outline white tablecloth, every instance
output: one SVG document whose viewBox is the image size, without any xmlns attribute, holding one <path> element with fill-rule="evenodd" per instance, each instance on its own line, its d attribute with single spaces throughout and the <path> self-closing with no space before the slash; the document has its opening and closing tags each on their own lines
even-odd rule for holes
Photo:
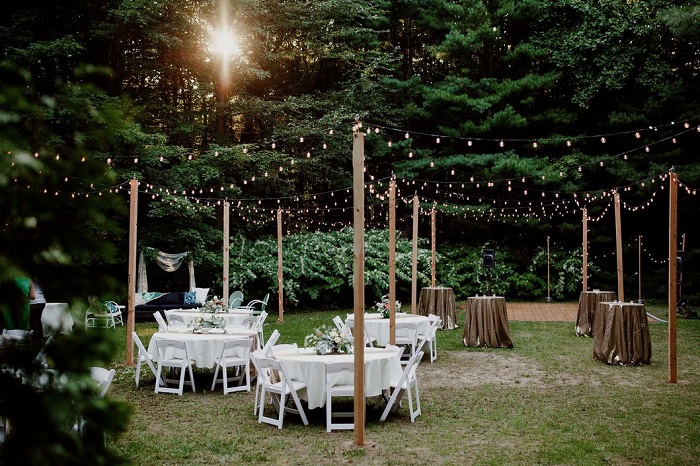
<svg viewBox="0 0 700 466">
<path fill-rule="evenodd" d="M 226 313 L 219 313 L 215 314 L 190 310 L 168 310 L 166 314 L 181 316 L 186 326 L 194 324 L 195 319 L 201 317 L 208 320 L 215 316 L 224 318 L 227 326 L 240 326 L 245 318 L 253 315 L 252 310 L 248 311 L 249 310 L 234 311 Z"/>
<path fill-rule="evenodd" d="M 204 368 L 213 368 L 215 364 L 215 360 L 220 354 L 225 340 L 240 338 L 245 337 L 251 338 L 253 345 L 255 341 L 256 332 L 248 330 L 240 330 L 233 334 L 206 333 L 196 334 L 189 331 L 188 333 L 170 332 L 157 332 L 153 334 L 148 346 L 148 351 L 157 358 L 156 338 L 165 338 L 177 340 L 185 342 L 189 356 L 194 359 L 197 367 Z M 166 353 L 166 358 L 172 355 Z"/>
<path fill-rule="evenodd" d="M 67 303 L 47 303 L 42 313 L 41 319 L 43 331 L 43 335 L 47 336 L 55 334 L 65 334 L 72 333 L 74 322 L 73 318 L 69 310 Z"/>
<path fill-rule="evenodd" d="M 307 400 L 309 409 L 324 407 L 326 401 L 325 378 L 325 364 L 331 362 L 354 362 L 354 354 L 336 354 L 316 355 L 311 348 L 300 349 L 295 352 L 279 353 L 274 356 L 280 361 L 290 379 L 306 382 L 308 387 L 300 392 L 300 397 Z M 380 396 L 384 390 L 390 388 L 390 382 L 399 378 L 403 372 L 396 351 L 377 348 L 365 348 L 365 367 L 364 371 L 365 387 L 365 397 Z M 344 374 L 338 374 L 338 383 L 353 383 L 354 375 Z"/>
<path fill-rule="evenodd" d="M 389 342 L 389 333 L 390 318 L 384 318 L 378 313 L 370 313 L 364 315 L 365 327 L 368 333 L 375 338 L 379 346 L 386 346 Z M 430 326 L 429 320 L 426 316 L 410 314 L 396 314 L 396 322 L 414 322 L 418 323 L 418 335 L 425 334 Z M 349 327 L 354 327 L 354 318 L 351 314 L 347 316 L 346 323 Z"/>
</svg>

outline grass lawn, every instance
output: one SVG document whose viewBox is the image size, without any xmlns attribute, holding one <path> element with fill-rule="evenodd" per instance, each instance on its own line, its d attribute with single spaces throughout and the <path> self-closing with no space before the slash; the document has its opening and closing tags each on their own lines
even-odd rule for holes
<svg viewBox="0 0 700 466">
<path fill-rule="evenodd" d="M 379 414 L 368 409 L 364 446 L 355 446 L 353 431 L 325 433 L 325 410 L 309 411 L 310 426 L 305 426 L 293 414 L 286 418 L 282 431 L 266 424 L 259 424 L 253 414 L 254 391 L 225 394 L 210 391 L 212 371 L 199 371 L 197 393 L 187 392 L 182 396 L 153 393 L 154 379 L 146 367 L 139 388 L 134 385 L 134 368 L 125 366 L 125 347 L 120 348 L 113 362 L 118 372 L 108 394 L 129 404 L 133 410 L 128 430 L 118 438 L 108 438 L 108 445 L 136 465 L 173 464 L 374 464 L 385 465 L 420 464 L 540 464 L 689 465 L 700 464 L 700 320 L 678 320 L 678 384 L 668 384 L 667 324 L 651 324 L 652 364 L 641 367 L 609 366 L 592 360 L 593 339 L 575 337 L 574 322 L 510 322 L 510 335 L 515 347 L 511 349 L 475 349 L 462 346 L 462 328 L 438 332 L 438 360 L 432 364 L 424 359 L 418 370 L 423 414 L 410 424 L 406 405 L 384 422 L 378 422 Z M 271 314 L 265 327 L 266 337 L 276 328 L 282 333 L 279 343 L 297 343 L 303 347 L 303 337 L 322 322 L 330 325 L 332 316 L 347 314 L 348 310 L 328 312 L 286 312 L 284 324 L 275 323 L 277 315 Z M 156 323 L 137 323 L 136 330 L 146 346 L 156 327 Z M 663 308 L 649 309 L 656 317 L 665 315 Z M 126 342 L 126 331 L 124 326 L 117 330 Z"/>
</svg>

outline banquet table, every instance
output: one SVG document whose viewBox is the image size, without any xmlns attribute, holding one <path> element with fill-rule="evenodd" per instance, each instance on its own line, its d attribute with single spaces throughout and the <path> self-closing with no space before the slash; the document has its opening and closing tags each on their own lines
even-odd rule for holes
<svg viewBox="0 0 700 466">
<path fill-rule="evenodd" d="M 204 368 L 214 368 L 216 358 L 220 355 L 224 341 L 233 339 L 246 337 L 251 339 L 251 349 L 255 348 L 255 339 L 257 335 L 255 331 L 242 329 L 232 333 L 194 333 L 190 330 L 186 332 L 171 331 L 154 333 L 149 342 L 148 348 L 148 352 L 157 356 L 156 340 L 159 338 L 166 338 L 185 342 L 189 356 L 194 360 L 197 367 Z M 170 357 L 170 353 L 165 356 Z"/>
<path fill-rule="evenodd" d="M 390 319 L 382 317 L 381 313 L 366 313 L 364 317 L 365 328 L 370 335 L 375 338 L 378 345 L 383 346 L 389 345 L 390 327 Z M 418 334 L 422 335 L 426 333 L 430 325 L 429 319 L 426 316 L 410 314 L 396 313 L 396 322 L 407 322 L 412 323 L 414 322 L 418 324 Z M 353 314 L 348 314 L 346 321 L 348 327 L 354 328 L 354 318 Z"/>
<path fill-rule="evenodd" d="M 42 313 L 41 318 L 43 333 L 44 336 L 59 334 L 65 334 L 72 333 L 72 329 L 74 324 L 74 320 L 71 314 L 67 303 L 47 303 Z"/>
<path fill-rule="evenodd" d="M 440 329 L 453 329 L 458 327 L 455 298 L 453 288 L 449 287 L 425 287 L 421 289 L 418 306 L 418 314 L 425 316 L 432 314 L 439 316 L 442 321 Z"/>
<path fill-rule="evenodd" d="M 354 362 L 354 354 L 334 354 L 316 355 L 313 348 L 300 348 L 294 351 L 276 353 L 274 357 L 281 362 L 288 377 L 294 380 L 305 382 L 307 387 L 299 392 L 299 397 L 307 400 L 309 409 L 324 407 L 326 400 L 325 377 L 325 364 L 333 362 Z M 390 382 L 397 379 L 401 376 L 402 370 L 397 352 L 391 349 L 375 348 L 364 348 L 365 358 L 364 377 L 366 398 L 381 395 L 384 390 L 390 389 Z M 336 383 L 343 384 L 348 383 L 353 384 L 354 374 L 338 374 Z"/>
<path fill-rule="evenodd" d="M 213 314 L 214 313 L 203 312 L 192 310 L 179 309 L 177 310 L 170 310 L 165 312 L 168 314 L 181 316 L 186 326 L 193 325 L 197 318 L 203 318 L 208 320 L 215 316 L 223 318 L 226 326 L 240 326 L 243 322 L 245 318 L 253 315 L 253 310 L 239 310 Z"/>
<path fill-rule="evenodd" d="M 614 301 L 616 298 L 616 293 L 612 291 L 606 291 L 595 290 L 591 291 L 582 291 L 580 295 L 577 318 L 575 328 L 576 335 L 580 336 L 593 337 L 593 332 L 595 311 L 598 303 Z"/>
<path fill-rule="evenodd" d="M 629 366 L 650 364 L 651 355 L 651 341 L 648 320 L 645 305 L 637 303 L 616 302 L 601 302 L 597 305 L 594 321 L 594 347 L 593 354 L 594 360 L 614 365 L 624 365 Z"/>
<path fill-rule="evenodd" d="M 468 298 L 467 302 L 463 335 L 463 345 L 470 347 L 491 347 L 512 348 L 513 344 L 509 336 L 509 325 L 505 298 L 497 296 L 477 296 Z"/>
</svg>

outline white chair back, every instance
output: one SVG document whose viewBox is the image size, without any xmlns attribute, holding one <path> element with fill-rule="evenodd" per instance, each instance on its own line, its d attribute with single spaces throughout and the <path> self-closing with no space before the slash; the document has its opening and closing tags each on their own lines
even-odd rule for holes
<svg viewBox="0 0 700 466">
<path fill-rule="evenodd" d="M 153 313 L 153 315 L 159 327 L 159 331 L 164 332 L 168 331 L 168 326 L 166 322 L 159 311 L 157 311 Z"/>
</svg>

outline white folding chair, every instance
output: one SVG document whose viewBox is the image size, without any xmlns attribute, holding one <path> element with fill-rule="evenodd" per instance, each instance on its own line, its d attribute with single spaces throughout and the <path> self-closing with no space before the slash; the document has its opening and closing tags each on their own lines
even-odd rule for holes
<svg viewBox="0 0 700 466">
<path fill-rule="evenodd" d="M 98 367 L 90 367 L 91 378 L 95 384 L 95 389 L 100 397 L 104 397 L 108 390 L 114 377 L 116 371 L 113 369 L 109 370 L 104 368 Z"/>
<path fill-rule="evenodd" d="M 251 329 L 256 331 L 258 335 L 258 349 L 262 349 L 265 343 L 264 338 L 264 324 L 268 314 L 264 309 L 259 315 L 257 320 Z"/>
<path fill-rule="evenodd" d="M 272 357 L 272 348 L 276 343 L 280 336 L 279 330 L 275 329 L 268 339 L 263 348 L 262 347 L 265 357 Z"/>
<path fill-rule="evenodd" d="M 425 351 L 424 346 L 427 342 L 428 346 L 427 349 L 430 355 L 430 360 L 432 364 L 437 358 L 437 329 L 441 323 L 441 318 L 438 316 L 430 313 L 428 317 L 429 321 L 429 326 L 425 333 L 418 335 L 419 340 L 416 349 L 418 351 Z"/>
<path fill-rule="evenodd" d="M 354 362 L 335 362 L 325 364 L 326 411 L 326 429 L 328 433 L 334 430 L 350 430 L 354 429 L 354 422 L 350 423 L 332 422 L 333 417 L 353 417 L 355 412 L 343 412 L 339 411 L 333 412 L 332 405 L 332 401 L 333 397 L 354 397 L 354 377 L 351 376 L 354 372 Z M 337 381 L 345 374 L 346 381 L 342 383 Z"/>
<path fill-rule="evenodd" d="M 299 414 L 304 425 L 308 425 L 308 420 L 300 401 L 298 394 L 299 391 L 307 387 L 307 383 L 290 379 L 285 372 L 282 364 L 275 359 L 263 357 L 258 358 L 256 352 L 252 352 L 252 359 L 258 361 L 254 364 L 260 369 L 258 375 L 261 379 L 260 402 L 258 413 L 258 423 L 264 422 L 278 427 L 278 429 L 282 429 L 283 425 L 284 413 L 289 412 Z M 269 417 L 264 414 L 265 408 L 265 399 L 268 394 L 272 395 L 273 403 L 276 407 L 278 412 L 278 418 Z M 293 400 L 294 406 L 287 406 L 290 397 Z M 273 379 L 273 371 L 275 375 Z"/>
<path fill-rule="evenodd" d="M 132 338 L 138 349 L 137 362 L 135 373 L 135 380 L 136 386 L 139 386 L 140 377 L 141 365 L 144 361 L 147 364 L 157 381 L 158 381 L 157 369 L 154 364 L 155 359 L 151 353 L 149 353 L 138 336 L 134 330 L 132 333 Z M 160 383 L 164 384 L 161 378 Z"/>
<path fill-rule="evenodd" d="M 164 312 L 168 328 L 172 329 L 176 327 L 180 327 L 182 328 L 186 326 L 183 316 L 172 313 L 173 310 L 165 310 Z"/>
<path fill-rule="evenodd" d="M 258 359 L 261 358 L 267 357 L 263 350 L 254 350 L 249 356 L 252 363 L 254 367 L 256 375 L 256 386 L 254 404 L 254 415 L 258 416 L 258 410 L 263 404 L 259 397 L 262 386 L 262 382 L 263 378 L 262 373 L 262 369 L 258 365 Z"/>
<path fill-rule="evenodd" d="M 412 356 L 416 353 L 416 349 L 418 341 L 418 330 L 419 324 L 416 322 L 405 322 L 397 321 L 395 325 L 395 334 L 396 338 L 395 341 L 396 345 L 405 345 L 410 351 L 406 357 Z"/>
<path fill-rule="evenodd" d="M 94 389 L 100 398 L 104 398 L 110 386 L 116 372 L 114 368 L 110 370 L 100 367 L 90 367 L 90 377 L 94 385 Z M 73 431 L 77 432 L 82 438 L 86 424 L 86 420 L 80 418 L 73 426 Z"/>
<path fill-rule="evenodd" d="M 159 311 L 157 311 L 153 313 L 153 315 L 155 319 L 158 324 L 159 330 L 161 332 L 165 332 L 168 330 L 168 326 L 166 322 Z"/>
<path fill-rule="evenodd" d="M 155 393 L 175 393 L 182 396 L 185 383 L 190 383 L 193 393 L 195 390 L 195 384 L 193 374 L 192 366 L 194 362 L 189 356 L 185 342 L 181 341 L 163 338 L 156 338 L 156 345 L 158 354 L 157 361 L 157 369 L 155 389 Z M 178 388 L 170 388 L 165 385 L 161 386 L 159 382 L 162 376 L 166 383 L 171 382 L 178 382 L 177 380 L 168 379 L 163 376 L 163 367 L 177 368 L 180 369 L 180 375 L 179 384 Z M 185 377 L 186 370 L 189 372 L 190 382 L 185 382 Z"/>
<path fill-rule="evenodd" d="M 292 343 L 290 344 L 283 344 L 273 345 L 271 348 L 272 356 L 273 358 L 277 356 L 277 355 L 281 353 L 290 352 L 298 350 L 298 346 L 297 343 Z"/>
<path fill-rule="evenodd" d="M 400 377 L 396 380 L 390 381 L 391 394 L 379 421 L 385 421 L 389 413 L 397 408 L 393 408 L 403 395 L 404 392 L 408 394 L 410 419 L 413 423 L 415 418 L 421 414 L 420 398 L 416 372 L 418 366 L 423 356 L 424 352 L 420 352 L 410 357 Z M 413 397 L 415 396 L 416 407 L 414 410 Z"/>
<path fill-rule="evenodd" d="M 402 356 L 405 349 L 405 347 L 404 346 L 400 346 L 388 344 L 385 347 L 385 349 L 391 349 L 395 351 L 396 352 L 399 359 L 400 361 Z"/>
<path fill-rule="evenodd" d="M 364 334 L 365 346 L 375 347 L 377 343 L 376 337 L 369 333 L 365 324 L 364 329 Z M 348 334 L 354 337 L 354 320 L 348 320 L 346 326 Z"/>
<path fill-rule="evenodd" d="M 250 391 L 250 358 L 251 340 L 248 338 L 240 338 L 238 339 L 224 341 L 221 353 L 215 362 L 215 370 L 211 390 L 213 391 L 218 381 L 218 375 L 220 368 L 222 374 L 223 394 L 240 391 Z M 241 385 L 235 386 L 228 386 L 232 382 L 237 382 Z M 233 375 L 229 376 L 227 371 L 229 368 L 233 370 Z"/>
</svg>

